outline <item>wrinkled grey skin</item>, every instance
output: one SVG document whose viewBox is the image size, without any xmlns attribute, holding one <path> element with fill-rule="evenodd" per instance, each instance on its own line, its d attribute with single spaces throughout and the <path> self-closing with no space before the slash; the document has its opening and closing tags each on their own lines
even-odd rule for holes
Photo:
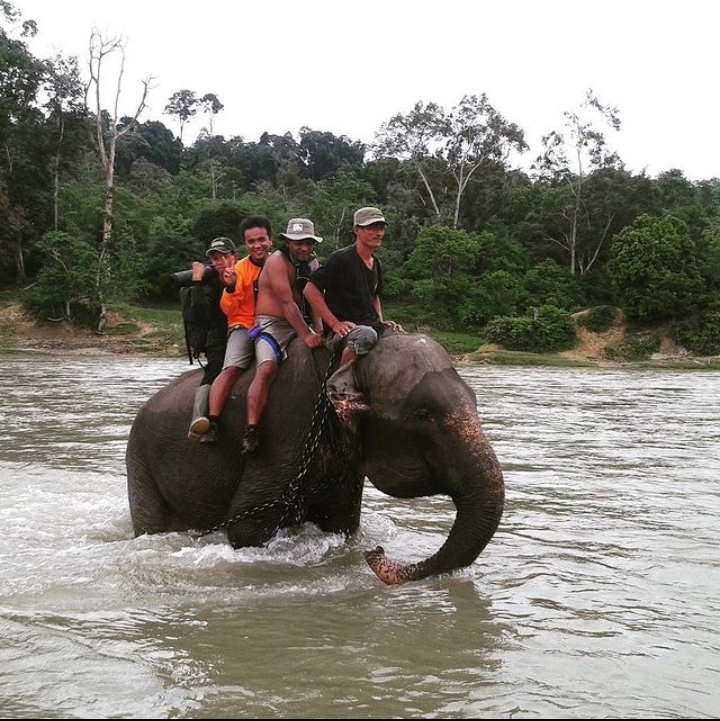
<svg viewBox="0 0 720 721">
<path fill-rule="evenodd" d="M 241 374 L 225 407 L 219 444 L 212 448 L 186 439 L 193 395 L 201 377 L 200 370 L 189 371 L 151 397 L 139 411 L 130 433 L 126 454 L 129 503 L 135 534 L 196 530 L 203 531 L 248 512 L 226 529 L 233 547 L 260 545 L 269 540 L 279 527 L 311 521 L 327 532 L 352 533 L 358 529 L 364 476 L 380 491 L 400 499 L 442 494 L 452 497 L 458 512 L 449 536 L 436 554 L 418 563 L 404 565 L 388 560 L 380 547 L 364 555 L 381 580 L 392 585 L 452 571 L 473 563 L 495 533 L 504 509 L 504 483 L 500 466 L 479 424 L 474 393 L 456 372 L 445 350 L 425 335 L 386 333 L 368 355 L 356 363 L 357 384 L 371 406 L 353 429 L 343 427 L 331 409 L 326 430 L 302 482 L 299 517 L 286 517 L 288 488 L 298 477 L 306 436 L 330 356 L 324 349 L 312 351 L 296 340 L 289 346 L 289 357 L 274 384 L 261 425 L 262 447 L 258 453 L 244 458 L 238 451 L 245 420 L 245 395 L 254 370 Z M 340 443 L 329 443 L 328 432 Z"/>
</svg>

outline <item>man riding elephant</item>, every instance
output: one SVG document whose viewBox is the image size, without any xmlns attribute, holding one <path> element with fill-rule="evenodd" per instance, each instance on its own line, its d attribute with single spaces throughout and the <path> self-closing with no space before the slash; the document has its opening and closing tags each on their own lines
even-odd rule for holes
<svg viewBox="0 0 720 721">
<path fill-rule="evenodd" d="M 296 339 L 273 385 L 261 423 L 263 436 L 273 440 L 251 455 L 240 454 L 240 439 L 247 420 L 245 398 L 252 373 L 242 373 L 224 411 L 228 432 L 207 450 L 185 440 L 185 424 L 201 374 L 190 370 L 151 397 L 139 411 L 131 429 L 126 454 L 129 505 L 135 534 L 223 528 L 235 548 L 265 544 L 278 529 L 311 521 L 325 532 L 352 534 L 359 528 L 363 486 L 366 479 L 382 492 L 400 499 L 442 494 L 452 498 L 458 513 L 443 546 L 426 560 L 405 565 L 389 561 L 379 548 L 366 554 L 367 562 L 385 583 L 401 583 L 455 570 L 473 563 L 494 534 L 503 513 L 504 485 L 500 465 L 482 430 L 478 417 L 475 394 L 458 374 L 444 348 L 423 334 L 386 333 L 355 366 L 355 381 L 368 406 L 350 433 L 327 403 L 324 383 L 331 354 L 325 349 L 312 350 Z"/>
</svg>

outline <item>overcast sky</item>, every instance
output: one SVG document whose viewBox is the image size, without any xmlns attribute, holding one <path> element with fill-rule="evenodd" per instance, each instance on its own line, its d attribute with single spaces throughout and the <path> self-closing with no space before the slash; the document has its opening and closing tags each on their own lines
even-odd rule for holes
<svg viewBox="0 0 720 721">
<path fill-rule="evenodd" d="M 133 114 L 141 95 L 141 78 L 155 76 L 148 109 L 140 120 L 159 120 L 179 135 L 176 119 L 162 113 L 172 92 L 183 89 L 216 94 L 225 107 L 214 120 L 214 133 L 257 142 L 262 132 L 295 134 L 304 126 L 368 143 L 382 124 L 399 112 L 409 112 L 417 101 L 434 102 L 449 110 L 466 95 L 486 93 L 491 104 L 509 120 L 523 127 L 534 158 L 540 151 L 540 136 L 562 126 L 562 110 L 575 110 L 591 87 L 602 102 L 618 107 L 622 130 L 606 132 L 609 141 L 632 172 L 646 171 L 651 176 L 679 167 L 691 181 L 720 177 L 720 94 L 718 90 L 720 3 L 715 0 L 602 0 L 517 0 L 508 3 L 479 0 L 265 0 L 203 0 L 197 4 L 148 0 L 19 0 L 12 3 L 39 26 L 38 36 L 28 44 L 35 56 L 78 55 L 84 72 L 90 34 L 94 26 L 104 35 L 126 37 L 126 70 L 119 114 Z M 188 145 L 207 121 L 199 116 L 186 126 L 183 140 Z"/>
</svg>

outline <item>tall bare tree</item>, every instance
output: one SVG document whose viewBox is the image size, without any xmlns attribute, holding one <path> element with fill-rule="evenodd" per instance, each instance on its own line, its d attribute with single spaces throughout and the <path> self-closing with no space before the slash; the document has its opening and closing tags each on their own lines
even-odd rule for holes
<svg viewBox="0 0 720 721">
<path fill-rule="evenodd" d="M 178 118 L 180 129 L 179 139 L 182 141 L 185 126 L 188 121 L 197 114 L 199 103 L 200 103 L 195 92 L 187 89 L 183 89 L 173 93 L 163 111 L 164 114 L 175 116 Z"/>
<path fill-rule="evenodd" d="M 111 276 L 110 255 L 112 239 L 114 204 L 114 176 L 117 139 L 132 130 L 146 106 L 146 102 L 152 80 L 152 75 L 141 81 L 143 89 L 136 111 L 133 116 L 122 116 L 124 121 L 120 122 L 119 106 L 125 65 L 125 38 L 105 38 L 94 28 L 90 37 L 88 62 L 90 77 L 85 94 L 87 104 L 88 98 L 92 96 L 95 110 L 95 131 L 94 138 L 104 177 L 105 195 L 103 214 L 103 230 L 96 281 L 96 288 L 100 309 L 98 332 L 103 332 L 107 316 L 107 290 Z M 106 129 L 104 122 L 105 112 L 102 107 L 101 96 L 104 79 L 103 72 L 105 63 L 113 54 L 118 61 L 113 109 L 109 116 L 109 125 Z"/>
<path fill-rule="evenodd" d="M 376 135 L 373 151 L 376 158 L 389 156 L 411 161 L 420 176 L 438 222 L 442 222 L 444 215 L 450 216 L 453 229 L 458 227 L 462 200 L 468 184 L 475 173 L 484 163 L 499 163 L 504 165 L 513 149 L 521 152 L 527 148 L 522 130 L 516 124 L 508 122 L 489 102 L 486 95 L 466 95 L 448 114 L 438 104 L 418 102 L 410 113 L 396 115 L 383 125 Z M 447 185 L 454 185 L 452 207 L 444 214 L 441 198 Z"/>
<path fill-rule="evenodd" d="M 621 129 L 618 108 L 602 104 L 592 90 L 588 89 L 584 100 L 576 110 L 563 112 L 564 130 L 553 130 L 542 138 L 544 153 L 536 159 L 532 167 L 540 177 L 560 186 L 564 185 L 570 193 L 570 201 L 563 210 L 564 229 L 561 235 L 546 235 L 548 239 L 560 246 L 568 253 L 569 270 L 572 275 L 583 274 L 591 268 L 598 256 L 614 217 L 610 213 L 605 220 L 604 231 L 584 252 L 580 253 L 580 227 L 587 215 L 584 203 L 584 185 L 589 173 L 602 168 L 621 168 L 622 164 L 617 154 L 608 150 L 605 135 L 596 126 L 597 119 L 614 131 Z"/>
<path fill-rule="evenodd" d="M 83 85 L 81 81 L 77 58 L 58 55 L 48 65 L 48 80 L 46 84 L 48 99 L 45 105 L 49 113 L 48 120 L 54 130 L 52 140 L 53 157 L 51 162 L 53 175 L 53 230 L 59 231 L 59 197 L 61 168 L 66 155 L 69 158 L 81 151 L 86 143 L 77 142 L 79 134 L 85 139 L 87 129 L 84 122 L 86 115 L 86 106 L 83 101 Z"/>
</svg>

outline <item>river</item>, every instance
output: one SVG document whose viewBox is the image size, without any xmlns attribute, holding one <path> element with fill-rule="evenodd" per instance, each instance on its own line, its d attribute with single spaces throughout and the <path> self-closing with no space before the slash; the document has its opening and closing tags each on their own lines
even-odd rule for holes
<svg viewBox="0 0 720 721">
<path fill-rule="evenodd" d="M 720 713 L 720 485 L 720 373 L 704 371 L 526 368 L 464 366 L 458 370 L 478 394 L 478 412 L 504 470 L 507 508 L 495 537 L 475 563 L 461 572 L 399 587 L 384 587 L 367 567 L 360 552 L 381 543 L 395 560 L 417 561 L 438 549 L 455 517 L 451 502 L 442 498 L 395 501 L 366 486 L 360 533 L 348 541 L 307 526 L 278 536 L 265 548 L 233 551 L 219 534 L 199 539 L 183 533 L 133 538 L 126 496 L 124 446 L 136 410 L 154 391 L 186 369 L 182 361 L 131 356 L 74 356 L 0 352 L 0 529 L 0 716 L 6 718 L 717 718 Z"/>
</svg>

